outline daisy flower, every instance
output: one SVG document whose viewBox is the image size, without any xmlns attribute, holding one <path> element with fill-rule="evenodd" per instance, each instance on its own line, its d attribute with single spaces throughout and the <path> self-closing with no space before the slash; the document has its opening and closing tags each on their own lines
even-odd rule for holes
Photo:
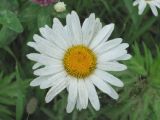
<svg viewBox="0 0 160 120">
<path fill-rule="evenodd" d="M 160 8 L 160 0 L 135 0 L 133 4 L 134 6 L 138 5 L 139 12 L 138 12 L 140 16 L 142 13 L 143 13 L 148 3 L 148 5 L 149 5 L 151 9 L 153 14 L 156 16 L 158 16 L 158 13 L 157 8 Z"/>
<path fill-rule="evenodd" d="M 123 87 L 123 82 L 109 73 L 109 71 L 122 71 L 127 69 L 127 67 L 119 62 L 121 60 L 127 60 L 131 58 L 131 55 L 127 53 L 126 47 L 127 49 L 129 45 L 126 43 L 121 43 L 123 39 L 119 38 L 108 40 L 114 28 L 114 24 L 112 23 L 103 27 L 102 28 L 102 24 L 98 18 L 95 18 L 95 14 L 91 14 L 88 18 L 85 19 L 82 26 L 81 26 L 79 18 L 76 12 L 72 11 L 70 15 L 69 13 L 66 18 L 66 26 L 63 26 L 61 22 L 56 18 L 54 18 L 52 28 L 46 26 L 40 29 L 41 36 L 39 35 L 33 35 L 34 42 L 29 42 L 28 45 L 38 51 L 38 53 L 31 53 L 27 55 L 29 59 L 37 63 L 33 66 L 34 73 L 37 77 L 29 84 L 32 86 L 40 86 L 41 89 L 45 89 L 50 88 L 45 98 L 46 103 L 50 102 L 55 96 L 59 94 L 62 90 L 67 89 L 68 93 L 68 101 L 66 109 L 68 113 L 72 112 L 75 106 L 79 110 L 87 108 L 89 100 L 95 110 L 100 110 L 100 104 L 98 96 L 96 91 L 96 87 L 109 96 L 114 99 L 118 99 L 118 93 L 110 86 L 113 85 L 119 87 Z"/>
<path fill-rule="evenodd" d="M 48 5 L 53 3 L 57 1 L 58 0 L 31 0 L 34 2 L 43 6 L 48 6 Z"/>
</svg>

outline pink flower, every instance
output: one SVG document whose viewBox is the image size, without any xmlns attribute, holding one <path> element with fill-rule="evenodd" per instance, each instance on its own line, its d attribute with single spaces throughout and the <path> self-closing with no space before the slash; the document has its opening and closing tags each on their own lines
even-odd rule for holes
<svg viewBox="0 0 160 120">
<path fill-rule="evenodd" d="M 58 0 L 31 0 L 34 2 L 41 5 L 42 6 L 48 6 L 48 5 L 56 2 Z"/>
</svg>

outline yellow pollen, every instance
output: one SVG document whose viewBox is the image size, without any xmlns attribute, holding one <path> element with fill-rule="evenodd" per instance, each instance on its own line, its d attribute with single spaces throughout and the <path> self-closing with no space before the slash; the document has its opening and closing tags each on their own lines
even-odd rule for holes
<svg viewBox="0 0 160 120">
<path fill-rule="evenodd" d="M 68 74 L 74 77 L 79 78 L 83 78 L 87 77 L 92 73 L 93 73 L 96 67 L 97 58 L 96 57 L 92 50 L 89 49 L 89 48 L 82 45 L 76 45 L 78 46 L 73 46 L 67 50 L 64 56 L 63 61 L 64 67 Z"/>
</svg>

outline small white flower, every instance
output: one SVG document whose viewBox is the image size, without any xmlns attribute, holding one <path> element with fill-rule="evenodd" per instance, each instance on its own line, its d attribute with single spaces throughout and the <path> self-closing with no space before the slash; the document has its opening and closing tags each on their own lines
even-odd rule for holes
<svg viewBox="0 0 160 120">
<path fill-rule="evenodd" d="M 56 12 L 64 12 L 66 9 L 66 4 L 65 6 L 64 2 L 59 2 L 54 5 L 54 10 L 55 8 Z"/>
<path fill-rule="evenodd" d="M 139 11 L 139 15 L 141 15 L 144 11 L 147 5 L 147 3 L 150 7 L 152 11 L 152 12 L 155 16 L 159 16 L 158 15 L 157 7 L 160 8 L 160 0 L 135 0 L 133 4 L 134 6 L 139 5 L 138 7 Z"/>
<path fill-rule="evenodd" d="M 29 42 L 28 45 L 36 50 L 39 53 L 31 53 L 26 56 L 37 63 L 33 67 L 34 71 L 34 75 L 39 76 L 30 83 L 31 86 L 38 86 L 42 89 L 50 88 L 46 96 L 45 101 L 48 103 L 57 95 L 66 88 L 69 94 L 68 97 L 67 111 L 68 113 L 72 112 L 75 106 L 79 109 L 77 110 L 86 109 L 88 105 L 88 100 L 94 108 L 99 111 L 100 107 L 99 99 L 96 91 L 95 86 L 112 98 L 117 100 L 119 96 L 118 96 L 117 92 L 110 86 L 113 85 L 119 87 L 123 87 L 123 82 L 109 73 L 109 71 L 122 71 L 127 69 L 127 67 L 119 62 L 121 60 L 127 60 L 131 58 L 131 55 L 127 53 L 126 47 L 127 49 L 129 45 L 126 43 L 122 43 L 122 38 L 117 38 L 110 40 L 108 40 L 111 34 L 114 29 L 114 24 L 112 23 L 103 27 L 99 19 L 95 18 L 95 14 L 91 14 L 84 22 L 81 27 L 79 18 L 76 12 L 72 11 L 72 13 L 67 15 L 66 20 L 66 26 L 63 26 L 60 21 L 56 18 L 54 18 L 53 23 L 53 27 L 51 28 L 47 26 L 40 28 L 40 32 L 42 36 L 34 35 L 34 42 Z"/>
</svg>

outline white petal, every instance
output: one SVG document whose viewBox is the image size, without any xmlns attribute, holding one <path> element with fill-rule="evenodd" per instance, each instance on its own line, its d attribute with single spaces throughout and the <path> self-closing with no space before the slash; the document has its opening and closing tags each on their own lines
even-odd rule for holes
<svg viewBox="0 0 160 120">
<path fill-rule="evenodd" d="M 133 2 L 133 6 L 135 6 L 139 4 L 139 0 L 136 0 Z"/>
<path fill-rule="evenodd" d="M 67 35 L 67 31 L 66 33 L 65 29 L 62 24 L 59 20 L 58 18 L 54 18 L 53 20 L 53 24 L 54 23 L 52 28 L 60 37 L 61 35 L 61 40 L 62 38 L 66 45 L 67 44 L 69 46 L 71 46 L 71 41 L 70 43 L 69 39 Z"/>
<path fill-rule="evenodd" d="M 102 70 L 98 70 L 98 68 L 95 73 L 96 75 L 97 76 L 106 82 L 111 84 L 112 85 L 119 87 L 123 87 L 124 85 L 122 81 L 110 74 Z"/>
<path fill-rule="evenodd" d="M 77 98 L 77 103 L 76 107 L 79 111 L 82 110 L 82 105 L 80 104 L 79 95 Z"/>
<path fill-rule="evenodd" d="M 112 40 L 110 40 L 108 41 L 103 44 L 97 46 L 94 50 L 94 52 L 98 53 L 96 54 L 101 54 L 108 51 L 109 50 L 119 45 L 122 41 L 122 39 L 120 38 L 116 38 Z"/>
<path fill-rule="evenodd" d="M 66 34 L 66 40 L 69 45 L 70 43 L 70 46 L 74 45 L 74 37 L 73 37 L 71 32 L 68 26 L 66 26 L 65 25 L 64 30 Z"/>
<path fill-rule="evenodd" d="M 141 1 L 140 3 L 139 1 L 139 8 L 138 6 L 139 11 L 139 15 L 141 15 L 146 7 L 147 3 L 145 1 Z"/>
<path fill-rule="evenodd" d="M 130 54 L 126 54 L 122 56 L 121 56 L 115 60 L 126 60 L 131 59 L 132 56 Z"/>
<path fill-rule="evenodd" d="M 91 103 L 95 110 L 98 111 L 100 108 L 100 104 L 98 96 L 95 88 L 92 82 L 92 81 L 89 80 L 91 79 L 86 79 L 85 82 L 88 92 L 88 96 Z"/>
<path fill-rule="evenodd" d="M 35 63 L 32 68 L 34 70 L 42 66 L 44 66 L 40 63 Z"/>
<path fill-rule="evenodd" d="M 153 0 L 153 4 L 159 8 L 160 8 L 160 1 L 159 0 L 155 0 L 154 2 Z"/>
<path fill-rule="evenodd" d="M 67 87 L 68 83 L 68 82 L 67 78 L 62 78 L 64 79 L 60 79 L 57 83 L 56 85 L 55 85 L 51 88 L 50 89 L 47 93 L 46 97 L 45 98 L 46 103 L 48 103 L 53 99 L 55 99 L 53 98 L 57 95 L 63 90 Z"/>
<path fill-rule="evenodd" d="M 46 81 L 44 80 L 48 80 L 48 78 L 52 77 L 50 76 L 43 76 L 35 78 L 32 82 L 31 80 L 30 86 L 38 86 L 43 83 Z"/>
<path fill-rule="evenodd" d="M 42 76 L 54 74 L 62 71 L 63 69 L 63 67 L 58 65 L 53 65 L 51 66 L 46 66 L 43 68 L 38 69 L 34 71 L 34 74 L 38 76 Z"/>
<path fill-rule="evenodd" d="M 102 28 L 102 23 L 101 23 L 99 18 L 96 18 L 95 24 L 94 33 L 92 39 L 93 39 Z"/>
<path fill-rule="evenodd" d="M 156 6 L 152 4 L 149 4 L 150 8 L 151 8 L 152 12 L 155 16 L 158 16 L 158 12 Z"/>
<path fill-rule="evenodd" d="M 155 0 L 156 3 L 160 3 L 160 1 L 159 0 Z"/>
<path fill-rule="evenodd" d="M 97 35 L 93 40 L 90 45 L 90 48 L 93 49 L 94 48 L 98 45 L 106 41 L 107 41 L 114 29 L 114 24 L 113 23 L 108 25 L 107 25 L 102 28 L 98 33 Z"/>
<path fill-rule="evenodd" d="M 49 56 L 57 58 L 61 58 L 64 53 L 64 51 L 51 42 L 46 40 L 38 35 L 34 35 L 33 38 L 36 42 L 34 46 L 33 45 L 31 46 L 35 48 L 34 49 L 41 53 L 42 53 Z"/>
<path fill-rule="evenodd" d="M 43 65 L 61 65 L 62 63 L 62 61 L 58 59 L 52 58 L 42 54 L 35 53 L 31 53 L 27 55 L 27 58 L 33 61 L 35 61 Z"/>
<path fill-rule="evenodd" d="M 69 86 L 68 91 L 69 91 L 68 100 L 67 108 L 66 109 L 68 113 L 71 113 L 73 110 L 75 106 L 77 99 L 78 93 L 77 80 L 77 79 L 70 77 L 69 80 L 70 78 L 69 82 Z"/>
<path fill-rule="evenodd" d="M 79 101 L 83 109 L 86 109 L 88 104 L 88 93 L 84 80 L 78 80 L 78 88 L 79 100 L 81 101 Z"/>
<path fill-rule="evenodd" d="M 68 34 L 67 34 L 70 39 L 70 40 L 72 44 L 73 45 L 77 44 L 75 39 L 74 36 L 72 29 L 72 20 L 70 19 L 72 19 L 70 14 L 69 13 L 66 17 L 66 24 L 67 24 L 65 28 Z"/>
<path fill-rule="evenodd" d="M 37 51 L 39 51 L 35 42 L 28 42 L 27 45 L 33 48 Z"/>
<path fill-rule="evenodd" d="M 123 71 L 127 69 L 127 66 L 119 63 L 117 62 L 100 62 L 102 63 L 98 63 L 97 67 L 102 70 L 107 71 Z"/>
<path fill-rule="evenodd" d="M 74 37 L 74 38 L 77 42 L 75 43 L 80 44 L 82 43 L 82 31 L 80 21 L 78 16 L 76 12 L 74 11 L 72 11 L 71 16 L 71 25 L 73 26 L 71 26 Z"/>
<path fill-rule="evenodd" d="M 119 45 L 114 49 L 116 49 L 123 50 L 129 47 L 129 44 L 127 43 L 123 43 Z"/>
<path fill-rule="evenodd" d="M 40 31 L 43 36 L 48 40 L 52 42 L 59 47 L 64 50 L 68 47 L 64 39 L 59 35 L 52 29 L 47 26 L 44 27 L 46 28 L 40 28 Z"/>
<path fill-rule="evenodd" d="M 116 60 L 115 59 L 119 58 L 119 57 L 124 55 L 127 54 L 127 51 L 125 50 L 114 49 L 114 50 L 109 51 L 106 53 L 105 53 L 98 57 L 98 63 L 106 61 Z"/>
<path fill-rule="evenodd" d="M 59 80 L 66 77 L 66 73 L 64 72 L 58 72 L 60 73 L 56 73 L 56 74 L 51 76 L 51 77 L 46 80 L 44 80 L 46 81 L 42 83 L 44 84 L 40 84 L 40 88 L 43 89 L 45 89 L 55 85 Z"/>
<path fill-rule="evenodd" d="M 62 35 L 63 38 L 66 42 L 68 46 L 71 46 L 72 44 L 71 39 L 68 34 L 68 31 L 66 29 L 66 25 L 64 28 L 63 26 L 59 20 L 58 18 L 54 18 L 53 21 L 55 24 L 56 22 L 55 27 L 57 24 L 57 27 L 55 28 L 59 28 L 55 30 L 57 30 L 58 34 L 59 32 L 61 36 Z M 53 26 L 52 28 L 54 29 Z M 58 26 L 59 26 L 60 27 L 58 27 Z"/>
<path fill-rule="evenodd" d="M 92 39 L 94 34 L 95 28 L 95 23 L 96 25 L 95 20 L 95 14 L 92 13 L 89 17 L 90 18 L 86 18 L 82 26 L 83 40 L 83 44 L 88 45 Z"/>
<path fill-rule="evenodd" d="M 119 96 L 118 95 L 115 90 L 111 87 L 109 86 L 111 85 L 109 85 L 99 78 L 94 75 L 91 77 L 92 81 L 97 88 L 98 88 L 103 92 L 107 94 L 114 99 L 118 99 Z"/>
</svg>

